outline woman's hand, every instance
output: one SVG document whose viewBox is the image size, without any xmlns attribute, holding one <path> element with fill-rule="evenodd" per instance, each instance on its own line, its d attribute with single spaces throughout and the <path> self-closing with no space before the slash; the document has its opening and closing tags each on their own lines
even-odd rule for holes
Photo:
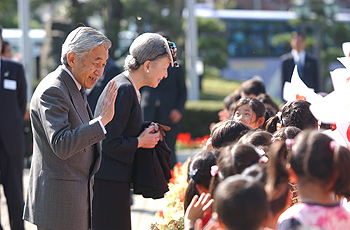
<svg viewBox="0 0 350 230">
<path fill-rule="evenodd" d="M 158 144 L 159 138 L 159 130 L 157 131 L 155 130 L 154 123 L 152 126 L 152 124 L 147 128 L 137 137 L 138 141 L 138 148 L 153 148 Z"/>
</svg>

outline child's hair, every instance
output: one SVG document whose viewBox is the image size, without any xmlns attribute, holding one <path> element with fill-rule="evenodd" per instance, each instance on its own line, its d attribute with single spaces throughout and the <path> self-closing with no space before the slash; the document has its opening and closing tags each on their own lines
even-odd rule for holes
<svg viewBox="0 0 350 230">
<path fill-rule="evenodd" d="M 295 139 L 295 144 L 293 145 L 290 160 L 290 164 L 298 179 L 299 183 L 301 179 L 307 182 L 315 182 L 328 185 L 336 174 L 336 180 L 331 191 L 334 191 L 336 195 L 345 196 L 349 196 L 350 182 L 350 151 L 346 148 L 338 144 L 327 135 L 316 130 L 312 131 L 308 130 L 299 134 Z"/>
<path fill-rule="evenodd" d="M 229 119 L 229 120 L 222 121 L 215 124 L 211 131 L 212 146 L 217 149 L 226 146 L 233 144 L 239 140 L 245 133 L 247 131 L 251 130 L 251 128 L 243 123 L 242 122 Z"/>
<path fill-rule="evenodd" d="M 277 130 L 277 123 L 281 123 L 282 127 L 294 126 L 302 130 L 307 129 L 315 129 L 317 126 L 317 121 L 309 109 L 310 103 L 306 101 L 300 100 L 296 100 L 287 103 L 284 105 L 280 113 L 275 116 L 271 117 L 266 123 L 266 130 L 273 133 Z"/>
<path fill-rule="evenodd" d="M 294 139 L 301 131 L 302 130 L 298 128 L 293 126 L 288 126 L 290 127 L 284 127 L 274 132 L 272 136 L 273 136 L 273 140 L 279 140 Z"/>
<path fill-rule="evenodd" d="M 269 113 L 270 117 L 276 115 L 276 114 L 279 110 L 279 108 L 278 106 L 272 99 L 268 94 L 264 93 L 260 94 L 255 98 L 264 103 L 266 110 Z"/>
<path fill-rule="evenodd" d="M 266 131 L 262 130 L 254 130 L 256 131 L 251 131 L 247 132 L 244 136 L 242 136 L 238 142 L 238 143 L 247 144 L 251 144 L 258 148 L 263 150 L 265 153 L 268 152 L 269 148 L 272 143 L 272 134 Z"/>
<path fill-rule="evenodd" d="M 252 177 L 263 186 L 265 186 L 267 182 L 267 164 L 265 163 L 256 163 L 252 165 L 243 170 L 244 171 L 240 174 L 243 175 L 250 176 Z"/>
<path fill-rule="evenodd" d="M 260 101 L 254 98 L 244 97 L 246 98 L 242 98 L 238 101 L 236 106 L 233 112 L 233 117 L 234 115 L 238 109 L 239 108 L 244 105 L 248 105 L 256 115 L 256 119 L 257 121 L 260 117 L 264 117 L 265 118 L 266 111 L 265 109 L 265 105 Z"/>
<path fill-rule="evenodd" d="M 243 93 L 247 96 L 251 95 L 252 94 L 256 96 L 257 96 L 262 93 L 266 93 L 265 88 L 265 86 L 262 80 L 253 78 L 253 79 L 248 80 L 243 82 L 241 85 L 241 89 Z"/>
<path fill-rule="evenodd" d="M 237 144 L 228 146 L 220 150 L 220 154 L 217 161 L 218 171 L 213 177 L 211 182 L 209 192 L 213 195 L 215 189 L 218 183 L 229 176 L 238 174 L 242 173 L 244 169 L 258 162 L 261 156 L 258 153 L 253 145 L 247 144 Z"/>
<path fill-rule="evenodd" d="M 289 150 L 286 144 L 286 140 L 278 140 L 272 144 L 270 149 L 269 156 L 269 160 L 267 164 L 267 179 L 265 189 L 268 195 L 268 199 L 270 202 L 270 209 L 274 215 L 281 212 L 285 209 L 286 205 L 287 198 L 289 194 L 289 174 L 286 167 Z"/>
<path fill-rule="evenodd" d="M 211 178 L 210 169 L 211 171 L 211 166 L 216 165 L 217 158 L 219 154 L 218 150 L 209 149 L 211 150 L 202 150 L 193 156 L 191 158 L 188 167 L 188 186 L 187 186 L 184 198 L 184 209 L 186 210 L 192 199 L 194 195 L 200 195 L 196 187 L 196 184 L 202 185 L 204 187 L 208 190 L 210 185 Z"/>
<path fill-rule="evenodd" d="M 249 176 L 235 175 L 225 179 L 217 188 L 214 198 L 214 207 L 218 215 L 218 219 L 225 225 L 225 229 L 232 230 L 257 230 L 262 225 L 268 214 L 268 203 L 266 198 L 266 194 L 262 186 L 254 181 L 254 179 Z"/>
<path fill-rule="evenodd" d="M 240 93 L 241 91 L 240 89 L 236 89 L 234 92 L 226 96 L 223 100 L 224 105 L 227 110 L 229 110 L 229 109 L 231 105 L 232 104 L 238 101 L 241 97 Z"/>
</svg>

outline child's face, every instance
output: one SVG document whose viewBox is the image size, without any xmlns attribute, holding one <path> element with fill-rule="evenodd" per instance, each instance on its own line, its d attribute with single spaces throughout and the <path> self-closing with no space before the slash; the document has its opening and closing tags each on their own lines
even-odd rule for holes
<svg viewBox="0 0 350 230">
<path fill-rule="evenodd" d="M 236 111 L 234 115 L 234 120 L 240 121 L 249 126 L 252 128 L 258 128 L 259 126 L 257 122 L 256 115 L 254 111 L 246 104 L 239 107 Z"/>
</svg>

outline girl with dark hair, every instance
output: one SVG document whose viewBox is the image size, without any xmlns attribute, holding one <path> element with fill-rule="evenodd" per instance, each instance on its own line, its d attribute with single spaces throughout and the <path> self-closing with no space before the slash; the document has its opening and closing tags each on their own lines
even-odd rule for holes
<svg viewBox="0 0 350 230">
<path fill-rule="evenodd" d="M 226 120 L 218 123 L 213 127 L 211 131 L 210 140 L 212 148 L 217 149 L 230 145 L 235 144 L 246 132 L 251 130 L 251 128 L 242 122 L 229 119 L 231 120 Z"/>
<path fill-rule="evenodd" d="M 208 194 L 211 178 L 211 167 L 216 164 L 217 158 L 219 154 L 219 150 L 203 150 L 191 157 L 190 161 L 188 165 L 188 185 L 186 189 L 184 199 L 185 221 L 186 226 L 194 227 L 194 221 L 199 218 L 203 220 L 204 225 L 208 222 L 211 217 L 211 213 L 210 209 L 205 211 L 205 212 L 199 208 L 195 210 L 193 207 L 195 202 L 206 200 L 208 203 L 210 199 L 210 194 Z M 190 209 L 187 211 L 188 207 Z"/>
<path fill-rule="evenodd" d="M 334 199 L 334 195 L 344 196 L 349 197 L 350 179 L 350 151 L 346 148 L 338 144 L 326 134 L 313 130 L 315 131 L 305 131 L 297 136 L 290 155 L 289 160 L 292 170 L 295 174 L 297 179 L 297 186 L 301 200 L 301 203 L 294 205 L 283 213 L 279 218 L 277 226 L 279 230 L 294 229 L 299 226 L 304 227 L 317 226 L 324 230 L 343 229 L 349 229 L 350 223 L 350 213 L 336 201 Z"/>
<path fill-rule="evenodd" d="M 296 100 L 287 103 L 283 106 L 282 110 L 277 115 L 270 118 L 266 121 L 266 130 L 270 132 L 270 133 L 274 133 L 279 128 L 283 127 L 294 126 L 302 130 L 307 129 L 317 129 L 317 121 L 311 112 L 309 108 L 310 107 L 310 103 L 306 101 L 300 100 Z"/>
<path fill-rule="evenodd" d="M 238 101 L 236 106 L 233 112 L 233 119 L 242 122 L 253 129 L 260 128 L 263 126 L 265 119 L 266 112 L 265 105 L 260 101 L 254 98 L 253 98 L 245 97 L 247 98 L 242 98 Z"/>
</svg>

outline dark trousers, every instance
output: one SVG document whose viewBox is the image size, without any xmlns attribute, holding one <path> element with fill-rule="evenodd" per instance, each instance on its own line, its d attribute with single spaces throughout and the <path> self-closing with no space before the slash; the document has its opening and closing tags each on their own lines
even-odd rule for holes
<svg viewBox="0 0 350 230">
<path fill-rule="evenodd" d="M 116 229 L 131 230 L 131 221 L 130 198 L 130 184 L 125 182 L 120 182 L 108 180 L 99 179 L 95 178 L 94 186 L 93 188 L 94 194 L 92 208 L 92 230 L 114 230 Z"/>
<path fill-rule="evenodd" d="M 0 181 L 3 186 L 4 191 L 7 202 L 9 216 L 10 222 L 11 230 L 24 230 L 24 222 L 22 219 L 24 205 L 23 192 L 23 178 L 24 155 L 19 155 L 11 156 L 6 152 L 1 139 L 0 139 Z M 1 226 L 0 224 L 0 229 L 2 229 Z"/>
<path fill-rule="evenodd" d="M 165 141 L 170 149 L 172 153 L 171 154 L 170 165 L 171 170 L 177 162 L 176 149 L 175 150 L 176 141 L 179 130 L 179 125 L 169 125 L 171 128 L 171 130 L 166 132 Z"/>
</svg>

